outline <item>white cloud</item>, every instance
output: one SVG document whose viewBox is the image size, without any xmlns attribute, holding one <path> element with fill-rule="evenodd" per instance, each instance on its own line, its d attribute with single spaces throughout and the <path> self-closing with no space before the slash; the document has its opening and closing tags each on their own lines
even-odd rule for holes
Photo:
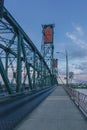
<svg viewBox="0 0 87 130">
<path fill-rule="evenodd" d="M 78 47 L 83 48 L 81 49 L 86 49 L 87 51 L 87 44 L 86 37 L 84 40 L 84 36 L 85 34 L 82 27 L 77 25 L 77 27 L 74 23 L 73 25 L 73 29 L 74 28 L 73 32 L 66 32 L 66 36 L 70 39 L 71 39 L 72 42 L 78 45 Z"/>
<path fill-rule="evenodd" d="M 80 34 L 78 35 L 83 36 L 84 34 L 83 28 L 79 25 L 77 25 L 74 23 L 72 23 L 72 25 L 75 31 L 75 33 Z"/>
<path fill-rule="evenodd" d="M 72 40 L 74 42 L 75 42 L 77 38 L 76 37 L 75 35 L 69 32 L 66 32 L 66 36 Z"/>
</svg>

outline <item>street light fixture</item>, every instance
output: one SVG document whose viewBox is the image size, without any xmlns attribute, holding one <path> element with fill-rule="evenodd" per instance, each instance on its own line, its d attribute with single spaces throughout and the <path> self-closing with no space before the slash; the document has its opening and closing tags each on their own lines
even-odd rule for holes
<svg viewBox="0 0 87 130">
<path fill-rule="evenodd" d="M 65 55 L 63 52 L 55 52 L 59 54 L 60 53 L 64 54 L 66 57 L 66 86 L 68 86 L 68 53 L 69 52 L 65 51 Z"/>
</svg>

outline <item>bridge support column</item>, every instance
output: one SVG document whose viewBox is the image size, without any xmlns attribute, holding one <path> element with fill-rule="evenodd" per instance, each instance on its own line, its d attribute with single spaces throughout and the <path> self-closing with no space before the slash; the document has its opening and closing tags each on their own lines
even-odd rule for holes
<svg viewBox="0 0 87 130">
<path fill-rule="evenodd" d="M 21 63 L 22 65 L 21 60 L 21 47 L 22 37 L 20 31 L 18 34 L 18 40 L 17 53 L 18 51 L 17 56 L 17 87 L 16 91 L 19 92 L 21 88 Z"/>
<path fill-rule="evenodd" d="M 33 72 L 33 89 L 36 89 L 35 80 L 35 65 L 36 55 L 34 50 L 33 61 L 33 67 L 34 65 Z"/>
<path fill-rule="evenodd" d="M 27 71 L 28 79 L 28 83 L 31 90 L 32 88 L 31 80 L 30 73 L 30 66 L 28 62 L 27 61 L 27 57 L 25 47 L 23 41 L 22 44 L 22 49 L 24 57 L 24 59 Z"/>
<path fill-rule="evenodd" d="M 8 77 L 8 58 L 9 54 L 10 53 L 6 52 L 6 60 L 5 67 L 7 75 Z"/>
<path fill-rule="evenodd" d="M 42 65 L 42 59 L 41 62 L 41 75 L 40 73 L 41 77 L 40 83 L 43 88 L 43 76 Z"/>
<path fill-rule="evenodd" d="M 1 60 L 1 57 L 0 59 L 0 73 L 5 84 L 5 88 L 6 87 L 9 94 L 13 93 L 11 91 L 11 85 L 7 76 L 6 70 L 4 68 L 3 64 Z"/>
</svg>

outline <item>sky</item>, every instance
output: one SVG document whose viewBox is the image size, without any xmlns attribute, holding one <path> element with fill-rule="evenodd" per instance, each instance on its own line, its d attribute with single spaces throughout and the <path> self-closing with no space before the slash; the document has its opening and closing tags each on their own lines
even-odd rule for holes
<svg viewBox="0 0 87 130">
<path fill-rule="evenodd" d="M 55 49 L 54 54 L 55 58 L 58 58 L 59 67 L 58 70 L 60 74 L 64 74 L 65 72 L 65 51 L 66 49 L 68 54 L 69 68 L 69 72 L 73 71 L 75 76 L 74 77 L 74 81 L 87 81 L 87 0 L 4 0 L 4 5 L 17 21 L 28 35 L 33 42 L 37 47 L 40 50 L 41 45 L 42 41 L 42 25 L 47 24 L 55 24 L 54 31 L 54 47 Z M 63 52 L 61 53 L 55 53 L 57 52 Z"/>
</svg>

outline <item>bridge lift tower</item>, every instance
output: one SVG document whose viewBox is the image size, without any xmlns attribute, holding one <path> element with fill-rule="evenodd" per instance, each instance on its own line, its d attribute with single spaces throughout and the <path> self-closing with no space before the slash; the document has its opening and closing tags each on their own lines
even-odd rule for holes
<svg viewBox="0 0 87 130">
<path fill-rule="evenodd" d="M 42 40 L 41 51 L 42 55 L 48 66 L 51 71 L 52 77 L 53 75 L 54 70 L 52 69 L 54 69 L 53 65 L 54 57 L 54 46 L 53 41 L 54 41 L 53 37 L 54 33 L 54 24 L 50 24 L 46 25 L 42 25 Z M 44 74 L 46 74 L 45 69 L 46 68 L 42 68 L 44 69 Z M 53 77 L 52 78 L 53 80 Z"/>
<path fill-rule="evenodd" d="M 53 37 L 54 33 L 54 24 L 50 24 L 48 25 L 42 25 L 42 30 L 43 28 L 42 33 L 42 40 L 41 51 L 42 55 L 44 58 L 51 71 L 52 75 L 53 73 L 53 65 L 54 51 Z"/>
</svg>

